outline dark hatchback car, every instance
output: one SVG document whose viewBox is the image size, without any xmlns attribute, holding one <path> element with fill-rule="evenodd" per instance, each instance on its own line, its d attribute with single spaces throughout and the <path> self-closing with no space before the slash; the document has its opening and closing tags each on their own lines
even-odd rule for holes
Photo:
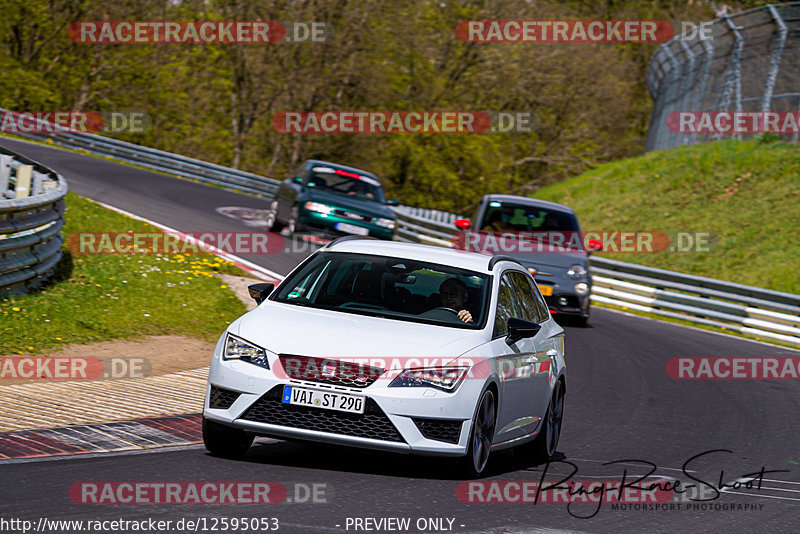
<svg viewBox="0 0 800 534">
<path fill-rule="evenodd" d="M 583 235 L 577 215 L 570 207 L 547 201 L 510 195 L 491 194 L 483 197 L 471 220 L 463 219 L 455 221 L 456 226 L 465 232 L 459 233 L 454 241 L 454 248 L 510 256 L 520 261 L 532 274 L 553 315 L 557 317 L 568 317 L 580 324 L 586 324 L 590 315 L 590 295 L 592 284 L 588 258 L 591 252 L 602 249 L 602 243 L 592 240 L 588 244 L 583 242 Z"/>
<path fill-rule="evenodd" d="M 397 200 L 387 200 L 380 182 L 376 176 L 363 170 L 318 160 L 308 160 L 290 177 L 282 182 L 270 204 L 267 226 L 271 231 L 277 231 L 285 227 L 290 235 L 296 232 L 315 229 L 334 235 L 350 234 L 375 237 L 381 239 L 392 240 L 396 227 L 396 218 L 389 206 L 398 204 Z"/>
</svg>

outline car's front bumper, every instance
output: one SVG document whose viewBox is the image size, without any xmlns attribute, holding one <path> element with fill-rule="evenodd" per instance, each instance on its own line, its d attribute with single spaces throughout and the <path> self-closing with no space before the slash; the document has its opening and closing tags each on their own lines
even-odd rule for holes
<svg viewBox="0 0 800 534">
<path fill-rule="evenodd" d="M 324 391 L 332 391 L 331 386 L 317 382 L 296 380 L 278 376 L 270 370 L 237 360 L 221 360 L 216 354 L 211 365 L 204 408 L 204 416 L 219 423 L 247 430 L 260 435 L 346 445 L 391 451 L 429 455 L 460 456 L 466 454 L 471 423 L 476 405 L 485 384 L 485 379 L 465 378 L 455 392 L 449 393 L 428 387 L 388 387 L 391 379 L 382 377 L 365 389 L 336 387 L 334 391 L 367 397 L 364 417 L 311 407 L 297 407 L 280 403 L 280 392 L 285 384 Z M 212 407 L 210 403 L 212 387 L 234 392 L 235 400 L 227 407 Z M 430 438 L 442 436 L 438 429 L 445 428 L 449 441 Z M 280 365 L 276 358 L 273 365 Z M 426 428 L 424 435 L 421 425 Z"/>
<path fill-rule="evenodd" d="M 373 223 L 356 220 L 331 214 L 325 214 L 303 209 L 300 214 L 300 222 L 307 226 L 334 232 L 338 235 L 349 235 L 353 232 L 348 232 L 337 229 L 337 224 L 341 223 L 365 229 L 369 236 L 385 240 L 392 240 L 396 229 L 384 228 Z"/>
<path fill-rule="evenodd" d="M 588 316 L 589 300 L 589 294 L 583 296 L 579 296 L 574 293 L 563 293 L 559 292 L 545 298 L 546 303 L 555 316 L 565 316 L 584 317 Z"/>
</svg>

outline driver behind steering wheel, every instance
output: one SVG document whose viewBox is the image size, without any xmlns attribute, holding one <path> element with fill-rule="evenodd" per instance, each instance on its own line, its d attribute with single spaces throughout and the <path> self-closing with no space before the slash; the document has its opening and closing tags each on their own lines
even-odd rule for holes
<svg viewBox="0 0 800 534">
<path fill-rule="evenodd" d="M 440 284 L 439 292 L 442 305 L 457 311 L 459 319 L 466 323 L 473 323 L 473 318 L 470 312 L 466 308 L 469 293 L 465 284 L 457 278 L 449 278 Z"/>
</svg>

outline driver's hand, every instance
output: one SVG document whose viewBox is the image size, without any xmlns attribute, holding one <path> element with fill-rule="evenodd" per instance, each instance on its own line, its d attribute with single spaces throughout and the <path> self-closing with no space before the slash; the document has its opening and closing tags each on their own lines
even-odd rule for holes
<svg viewBox="0 0 800 534">
<path fill-rule="evenodd" d="M 473 320 L 471 313 L 467 310 L 462 310 L 458 312 L 458 318 L 464 322 L 467 323 L 471 323 Z"/>
</svg>

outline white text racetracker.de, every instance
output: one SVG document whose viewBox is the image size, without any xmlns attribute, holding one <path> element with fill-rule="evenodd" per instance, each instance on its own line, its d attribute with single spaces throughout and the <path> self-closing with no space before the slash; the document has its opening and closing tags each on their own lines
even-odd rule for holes
<svg viewBox="0 0 800 534">
<path fill-rule="evenodd" d="M 449 517 L 421 517 L 417 518 L 403 517 L 347 517 L 344 526 L 346 531 L 356 531 L 369 532 L 378 531 L 382 532 L 389 531 L 396 531 L 400 532 L 407 531 L 444 532 L 454 530 L 455 518 Z"/>
</svg>

